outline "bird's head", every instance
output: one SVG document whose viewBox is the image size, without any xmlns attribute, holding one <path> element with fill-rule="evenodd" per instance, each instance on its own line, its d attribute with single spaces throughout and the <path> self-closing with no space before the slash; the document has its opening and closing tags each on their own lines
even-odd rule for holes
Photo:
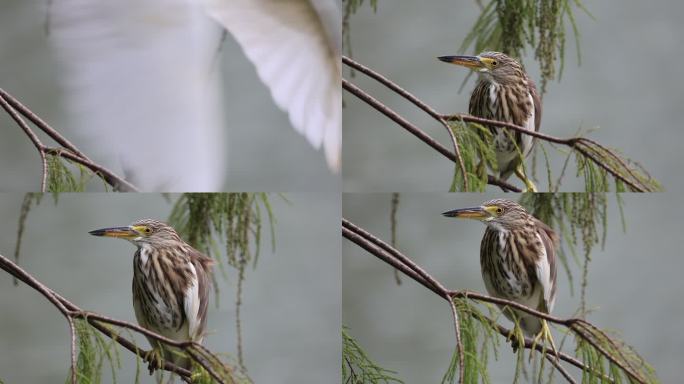
<svg viewBox="0 0 684 384">
<path fill-rule="evenodd" d="M 437 58 L 442 61 L 466 67 L 471 69 L 500 84 L 509 84 L 517 82 L 526 77 L 524 70 L 520 63 L 503 53 L 497 52 L 484 52 L 476 56 L 442 56 Z"/>
<path fill-rule="evenodd" d="M 513 201 L 505 199 L 495 199 L 486 202 L 477 207 L 457 209 L 449 211 L 443 213 L 443 216 L 450 217 L 474 219 L 481 221 L 489 226 L 511 230 L 518 228 L 526 223 L 530 217 L 526 210 L 519 204 Z"/>
<path fill-rule="evenodd" d="M 120 238 L 131 242 L 138 246 L 145 244 L 149 244 L 155 246 L 160 246 L 172 244 L 176 244 L 182 241 L 177 233 L 171 226 L 159 221 L 151 219 L 138 220 L 127 226 L 116 227 L 112 227 L 94 230 L 89 232 L 92 235 L 96 236 Z"/>
</svg>

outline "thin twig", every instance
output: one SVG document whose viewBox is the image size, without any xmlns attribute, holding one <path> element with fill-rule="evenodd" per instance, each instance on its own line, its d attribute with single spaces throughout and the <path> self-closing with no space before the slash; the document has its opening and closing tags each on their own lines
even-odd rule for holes
<svg viewBox="0 0 684 384">
<path fill-rule="evenodd" d="M 395 248 L 397 247 L 396 243 L 397 221 L 397 213 L 399 202 L 399 193 L 392 193 L 391 208 L 390 218 L 391 234 L 391 246 Z M 402 284 L 401 278 L 397 269 L 393 269 L 394 276 L 396 282 L 398 286 Z"/>
<path fill-rule="evenodd" d="M 342 61 L 343 63 L 363 73 L 376 80 L 404 98 L 412 103 L 438 121 L 447 131 L 451 140 L 457 162 L 464 177 L 464 190 L 469 191 L 468 179 L 466 175 L 465 165 L 461 155 L 456 136 L 446 120 L 435 110 L 407 91 L 380 74 L 346 56 L 342 55 Z"/>
<path fill-rule="evenodd" d="M 77 384 L 76 367 L 77 367 L 76 354 L 76 334 L 73 319 L 71 316 L 67 316 L 67 320 L 69 325 L 70 331 L 70 372 L 71 380 L 72 384 Z"/>
<path fill-rule="evenodd" d="M 559 359 L 555 358 L 550 354 L 545 354 L 545 358 L 554 366 L 569 383 L 573 384 L 577 384 L 576 380 L 573 378 L 561 364 L 558 360 Z"/>
<path fill-rule="evenodd" d="M 415 125 L 411 123 L 390 108 L 380 102 L 364 91 L 345 79 L 342 79 L 343 88 L 356 96 L 398 124 L 412 134 L 430 146 L 448 159 L 454 162 L 458 161 L 456 155 L 437 141 L 431 137 Z M 504 181 L 488 175 L 488 184 L 499 186 L 503 189 L 514 192 L 522 192 L 522 190 Z"/>
<path fill-rule="evenodd" d="M 133 192 L 139 191 L 134 185 L 119 176 L 110 170 L 94 162 L 68 140 L 28 108 L 7 92 L 0 88 L 0 105 L 22 129 L 37 150 L 41 159 L 42 168 L 41 187 L 41 192 L 45 192 L 48 172 L 47 159 L 47 155 L 58 156 L 82 165 L 101 177 L 116 191 Z M 61 148 L 54 148 L 44 145 L 30 127 L 23 119 L 22 116 L 30 120 L 33 124 L 61 146 Z"/>
</svg>

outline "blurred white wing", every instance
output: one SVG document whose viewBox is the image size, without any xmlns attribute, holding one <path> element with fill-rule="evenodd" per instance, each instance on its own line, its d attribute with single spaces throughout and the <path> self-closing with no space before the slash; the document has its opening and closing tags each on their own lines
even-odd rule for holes
<svg viewBox="0 0 684 384">
<path fill-rule="evenodd" d="M 57 78 L 65 92 L 64 98 L 69 120 L 67 124 L 89 139 L 83 149 L 92 156 L 101 155 L 109 163 L 118 158 L 127 177 L 143 191 L 159 190 L 170 191 L 215 191 L 222 187 L 226 167 L 225 144 L 220 106 L 220 71 L 212 70 L 212 62 L 220 36 L 219 29 L 200 6 L 191 0 L 61 0 L 52 2 L 51 15 L 53 22 L 50 37 L 62 71 Z"/>
<path fill-rule="evenodd" d="M 340 40 L 341 16 L 334 0 L 319 0 L 313 3 L 309 0 L 203 0 L 209 14 L 230 32 L 243 49 L 246 55 L 255 66 L 260 79 L 267 85 L 276 104 L 288 113 L 292 125 L 299 132 L 317 149 L 323 146 L 329 166 L 334 170 L 338 170 L 340 165 L 341 139 L 341 73 Z"/>
</svg>

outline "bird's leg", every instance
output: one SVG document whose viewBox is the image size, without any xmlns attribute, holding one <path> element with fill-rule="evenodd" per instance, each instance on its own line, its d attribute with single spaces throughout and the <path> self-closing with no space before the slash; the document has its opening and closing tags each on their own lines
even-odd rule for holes
<svg viewBox="0 0 684 384">
<path fill-rule="evenodd" d="M 537 344 L 541 339 L 544 344 L 543 351 L 544 355 L 546 352 L 546 345 L 545 341 L 549 342 L 557 360 L 558 358 L 558 352 L 556 347 L 551 333 L 546 320 L 542 319 L 542 328 L 540 332 L 534 337 L 532 347 L 530 350 L 530 355 L 529 359 L 531 360 Z"/>
<path fill-rule="evenodd" d="M 536 187 L 532 181 L 528 179 L 523 170 L 522 164 L 520 164 L 515 168 L 515 172 L 516 176 L 524 182 L 526 186 L 526 192 L 537 192 L 537 191 Z"/>
<path fill-rule="evenodd" d="M 162 353 L 160 349 L 156 347 L 154 347 L 144 355 L 143 358 L 148 364 L 148 368 L 150 376 L 155 370 L 159 369 L 163 366 L 163 362 Z"/>
</svg>

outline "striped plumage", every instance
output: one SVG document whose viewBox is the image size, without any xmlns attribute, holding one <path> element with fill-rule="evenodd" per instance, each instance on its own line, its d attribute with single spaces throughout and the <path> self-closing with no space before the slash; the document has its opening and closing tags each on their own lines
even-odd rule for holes
<svg viewBox="0 0 684 384">
<path fill-rule="evenodd" d="M 133 304 L 137 321 L 143 327 L 173 340 L 202 342 L 206 324 L 212 259 L 205 256 L 183 241 L 174 229 L 166 224 L 155 220 L 145 219 L 136 221 L 129 226 L 108 228 L 89 232 L 94 235 L 123 238 L 132 242 L 137 247 L 133 261 Z M 153 338 L 147 338 L 155 350 L 161 350 L 164 359 L 172 361 L 181 366 L 189 368 L 189 361 L 177 355 L 177 352 L 158 344 Z"/>
<path fill-rule="evenodd" d="M 440 60 L 472 68 L 480 74 L 477 84 L 471 95 L 469 106 L 469 114 L 479 117 L 512 123 L 535 132 L 539 131 L 542 111 L 540 98 L 533 80 L 529 78 L 521 65 L 515 60 L 502 53 L 496 52 L 484 52 L 477 56 L 443 56 Z M 531 136 L 493 126 L 488 126 L 494 137 L 494 145 L 499 171 L 499 178 L 506 181 L 514 171 L 525 181 L 528 189 L 534 189 L 533 185 L 524 175 L 522 171 L 522 161 L 531 151 L 534 142 Z"/>
<path fill-rule="evenodd" d="M 558 239 L 554 231 L 545 224 L 528 213 L 518 203 L 504 199 L 496 199 L 483 203 L 480 207 L 461 209 L 445 212 L 444 216 L 474 218 L 483 221 L 487 226 L 481 242 L 480 253 L 481 270 L 486 289 L 490 295 L 516 302 L 545 313 L 550 313 L 554 305 L 556 294 L 556 250 Z M 524 333 L 528 335 L 537 335 L 542 329 L 542 321 L 538 318 L 515 309 L 515 314 Z M 511 312 L 507 310 L 503 312 L 509 319 L 514 320 Z"/>
</svg>

